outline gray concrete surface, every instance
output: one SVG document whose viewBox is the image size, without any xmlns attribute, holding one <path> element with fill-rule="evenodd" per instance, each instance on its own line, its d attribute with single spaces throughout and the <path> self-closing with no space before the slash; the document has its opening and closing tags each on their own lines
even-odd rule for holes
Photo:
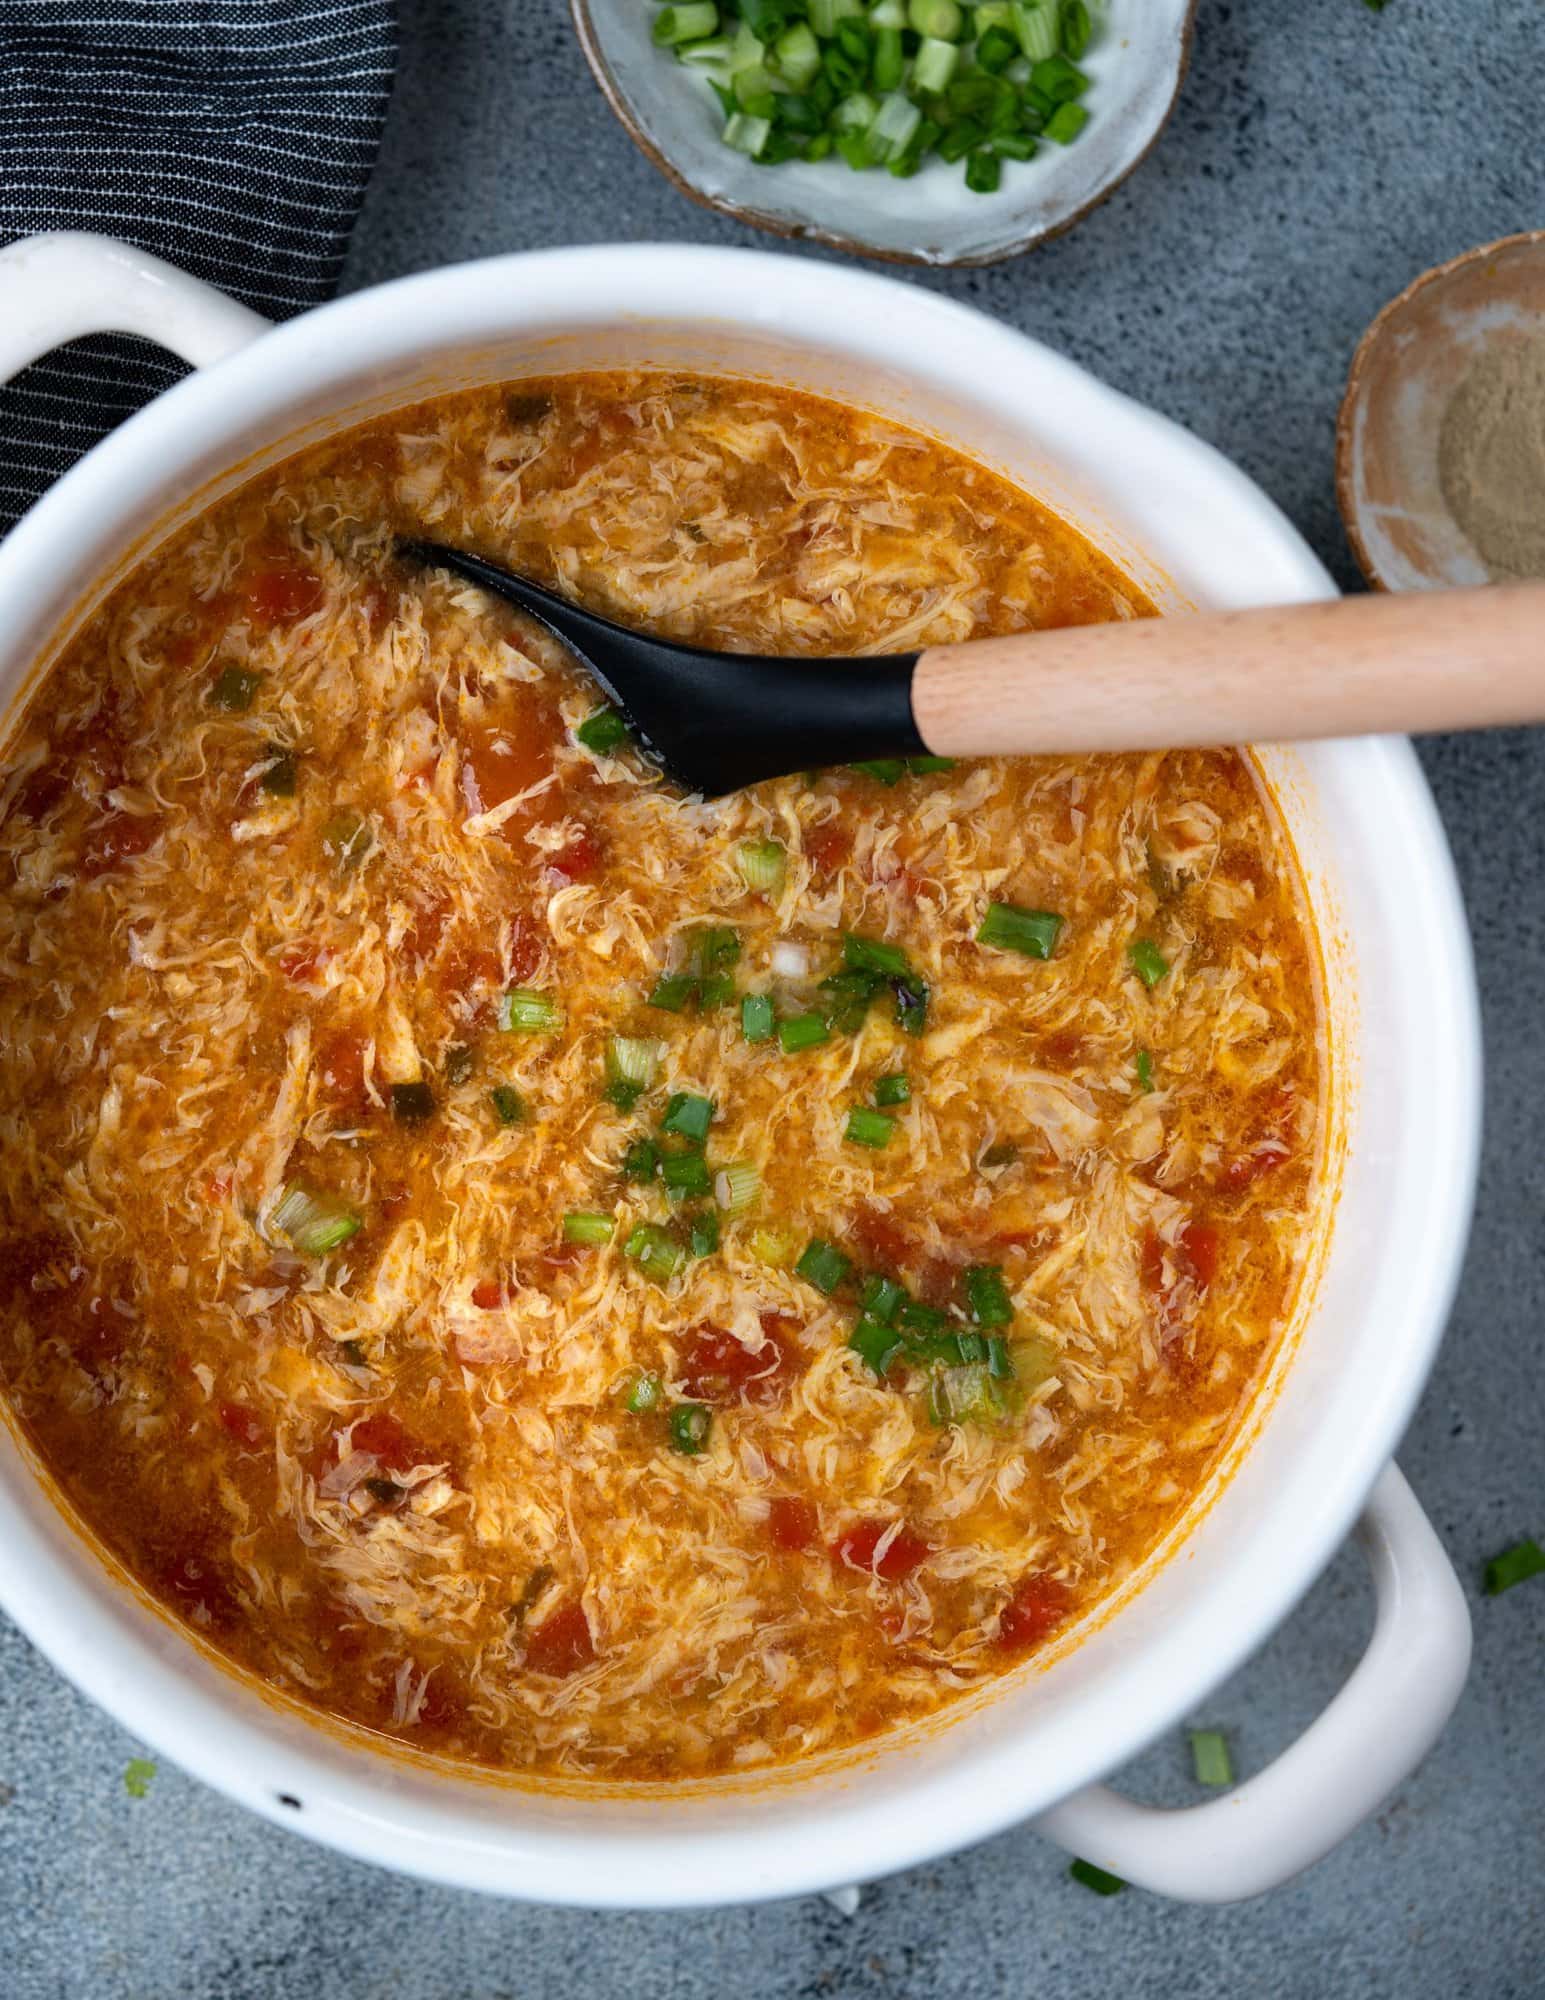
<svg viewBox="0 0 1545 2000">
<path fill-rule="evenodd" d="M 142 1802 L 126 1797 L 121 1772 L 136 1749 L 0 1624 L 0 1996 L 30 2000 L 501 2000 L 501 1996 L 919 1996 L 1272 1996 L 1425 1995 L 1492 2000 L 1545 1993 L 1545 1581 L 1475 1606 L 1478 1650 L 1471 1685 L 1442 1746 L 1372 1825 L 1287 1891 L 1233 1911 L 1185 1910 L 1135 1892 L 1102 1902 L 1068 1881 L 1064 1858 L 1026 1832 L 872 1889 L 852 1922 L 817 1901 L 716 1915 L 598 1917 L 448 1894 L 341 1860 L 251 1820 L 165 1767 Z M 1531 0 L 1395 0 L 1379 15 L 1354 0 L 1201 0 L 1196 61 L 1171 130 L 1139 176 L 1065 241 L 999 270 L 916 280 L 970 301 L 1051 342 L 1218 444 L 1282 503 L 1344 583 L 1354 581 L 1333 507 L 1331 453 L 1335 409 L 1351 347 L 1371 314 L 1419 270 L 1472 244 L 1545 221 L 1545 151 L 1539 136 L 1545 29 Z M 1545 890 L 1545 737 L 1513 733 L 1424 749 L 1470 899 L 1489 1036 L 1488 1131 L 1477 1229 L 1447 1347 L 1400 1457 L 1472 1590 L 1483 1559 L 1524 1532 L 1545 1536 Z M 351 285 L 489 252 L 583 239 L 751 240 L 681 200 L 615 129 L 584 69 L 561 0 L 404 0 L 404 59 L 384 155 L 353 250 Z M 1194 1718 L 1228 1727 L 1248 1769 L 1291 1738 L 1348 1672 L 1366 1633 L 1369 1602 L 1357 1562 L 1343 1556 L 1274 1643 Z M 1169 1741 L 1127 1775 L 1140 1796 L 1177 1803 L 1193 1796 L 1180 1742 Z"/>
</svg>

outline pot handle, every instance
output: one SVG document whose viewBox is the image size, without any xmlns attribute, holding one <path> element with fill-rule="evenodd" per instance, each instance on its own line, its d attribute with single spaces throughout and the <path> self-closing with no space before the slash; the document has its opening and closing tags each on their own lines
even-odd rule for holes
<svg viewBox="0 0 1545 2000">
<path fill-rule="evenodd" d="M 1193 1903 L 1225 1903 L 1249 1898 L 1279 1886 L 1324 1856 L 1363 1822 L 1418 1765 L 1445 1726 L 1463 1687 L 1471 1651 L 1470 1617 L 1459 1581 L 1436 1534 L 1400 1471 L 1391 1463 L 1377 1482 L 1355 1533 L 1373 1572 L 1377 1607 L 1373 1637 L 1350 1679 L 1308 1730 L 1272 1764 L 1215 1801 L 1183 1809 L 1156 1809 L 1137 1804 L 1104 1785 L 1089 1786 L 1035 1821 L 1036 1829 L 1079 1856 L 1143 1888 Z"/>
<path fill-rule="evenodd" d="M 0 381 L 6 381 L 53 348 L 88 334 L 112 331 L 138 335 L 173 351 L 196 368 L 216 362 L 270 329 L 269 321 L 165 261 L 110 238 L 89 232 L 54 232 L 22 239 L 0 250 Z"/>
</svg>

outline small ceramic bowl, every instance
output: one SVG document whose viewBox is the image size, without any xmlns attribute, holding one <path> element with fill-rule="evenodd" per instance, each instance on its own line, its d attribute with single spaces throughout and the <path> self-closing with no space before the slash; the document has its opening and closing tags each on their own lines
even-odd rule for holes
<svg viewBox="0 0 1545 2000">
<path fill-rule="evenodd" d="M 1425 272 L 1383 310 L 1368 328 L 1354 356 L 1337 426 L 1337 497 L 1351 548 L 1366 578 L 1376 589 L 1403 590 L 1485 583 L 1488 567 L 1447 510 L 1439 478 L 1439 437 L 1446 404 L 1476 359 L 1494 343 L 1545 329 L 1545 230 L 1500 239 Z"/>
<path fill-rule="evenodd" d="M 1082 64 L 1094 81 L 1084 101 L 1092 115 L 1083 133 L 1068 147 L 1045 142 L 1031 162 L 1004 161 L 1001 188 L 987 196 L 966 189 L 962 166 L 933 159 L 914 177 L 900 181 L 882 172 L 855 173 L 836 161 L 760 166 L 722 144 L 722 117 L 706 83 L 650 41 L 655 8 L 645 0 L 570 0 L 581 44 L 607 100 L 635 143 L 681 191 L 707 207 L 771 232 L 889 261 L 934 266 L 982 265 L 1014 256 L 1069 228 L 1110 193 L 1146 157 L 1171 112 L 1188 58 L 1196 0 L 1111 0 L 1103 31 Z"/>
</svg>

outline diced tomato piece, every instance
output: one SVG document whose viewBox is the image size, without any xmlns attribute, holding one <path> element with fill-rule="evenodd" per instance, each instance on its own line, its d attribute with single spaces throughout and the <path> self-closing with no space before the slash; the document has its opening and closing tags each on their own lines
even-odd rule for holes
<svg viewBox="0 0 1545 2000">
<path fill-rule="evenodd" d="M 551 1272 L 556 1273 L 572 1268 L 583 1260 L 589 1253 L 590 1246 L 569 1242 L 559 1242 L 549 1246 L 539 1253 L 538 1260 Z"/>
<path fill-rule="evenodd" d="M 395 617 L 398 609 L 398 596 L 395 590 L 378 583 L 372 585 L 366 590 L 363 602 L 371 637 L 378 639 Z"/>
<path fill-rule="evenodd" d="M 807 1548 L 815 1539 L 818 1526 L 817 1510 L 808 1500 L 792 1496 L 779 1496 L 771 1500 L 767 1526 L 770 1538 L 779 1549 L 795 1551 Z"/>
<path fill-rule="evenodd" d="M 1183 1226 L 1179 1239 L 1180 1260 L 1200 1290 L 1205 1290 L 1216 1277 L 1221 1245 L 1219 1233 L 1215 1225 L 1194 1219 Z"/>
<path fill-rule="evenodd" d="M 1067 1587 L 1056 1579 L 1040 1574 L 1030 1574 L 1021 1580 L 1002 1609 L 997 1642 L 1003 1650 L 1019 1653 L 1028 1652 L 1043 1642 L 1066 1618 L 1071 1608 L 1071 1598 Z"/>
<path fill-rule="evenodd" d="M 333 1102 L 342 1105 L 362 1100 L 364 1096 L 364 1069 L 365 1039 L 353 1031 L 339 1029 L 331 1032 L 319 1044 L 316 1061 L 317 1072 L 324 1092 Z"/>
<path fill-rule="evenodd" d="M 846 1531 L 833 1546 L 833 1553 L 844 1565 L 859 1570 L 872 1572 L 887 1581 L 900 1581 L 916 1570 L 931 1552 L 930 1545 L 903 1525 L 876 1561 L 876 1551 L 883 1537 L 890 1531 L 892 1523 L 867 1519 Z"/>
<path fill-rule="evenodd" d="M 1054 1032 L 1042 1045 L 1042 1052 L 1048 1062 L 1060 1067 L 1068 1067 L 1082 1060 L 1085 1053 L 1085 1044 L 1082 1035 L 1070 1028 Z"/>
<path fill-rule="evenodd" d="M 509 977 L 512 983 L 519 984 L 530 978 L 540 965 L 544 948 L 542 930 L 537 920 L 528 915 L 516 912 L 509 917 L 508 962 Z M 499 977 L 499 965 L 495 962 L 494 978 Z"/>
<path fill-rule="evenodd" d="M 414 1441 L 396 1416 L 388 1410 L 378 1409 L 363 1417 L 353 1426 L 350 1449 L 356 1453 L 367 1453 L 377 1458 L 386 1466 L 402 1469 L 433 1457 Z"/>
<path fill-rule="evenodd" d="M 869 1263 L 879 1270 L 893 1272 L 900 1270 L 909 1260 L 911 1247 L 904 1231 L 891 1215 L 884 1211 L 865 1206 L 855 1211 L 851 1223 L 851 1233 Z"/>
<path fill-rule="evenodd" d="M 415 905 L 398 951 L 405 963 L 417 967 L 434 957 L 440 946 L 451 907 L 449 900 L 438 899 L 426 905 Z"/>
<path fill-rule="evenodd" d="M 443 1732 L 466 1721 L 467 1697 L 465 1689 L 450 1667 L 442 1663 L 431 1672 L 422 1690 L 414 1725 L 421 1730 Z"/>
<path fill-rule="evenodd" d="M 295 939 L 283 946 L 277 959 L 281 973 L 293 983 L 300 985 L 310 983 L 332 955 L 328 948 L 311 939 Z"/>
<path fill-rule="evenodd" d="M 795 1359 L 776 1328 L 768 1329 L 764 1320 L 765 1345 L 754 1352 L 728 1331 L 706 1322 L 692 1332 L 682 1357 L 682 1378 L 690 1400 L 719 1404 L 732 1403 L 741 1396 L 765 1406 L 779 1400 L 786 1376 Z M 776 1322 L 781 1316 L 767 1315 Z"/>
<path fill-rule="evenodd" d="M 159 816 L 111 811 L 87 830 L 81 856 L 82 872 L 91 878 L 111 871 L 148 850 L 159 836 L 163 826 Z"/>
<path fill-rule="evenodd" d="M 234 1401 L 222 1401 L 218 1406 L 217 1414 L 222 1427 L 239 1442 L 249 1447 L 259 1447 L 266 1439 L 265 1427 L 256 1413 L 245 1404 Z"/>
<path fill-rule="evenodd" d="M 38 822 L 65 797 L 70 787 L 69 773 L 56 762 L 42 765 L 30 774 L 19 789 L 13 808 L 16 815 Z"/>
<path fill-rule="evenodd" d="M 290 625 L 314 614 L 324 602 L 325 590 L 321 578 L 295 560 L 276 559 L 249 570 L 241 580 L 240 588 L 249 617 L 264 625 Z"/>
<path fill-rule="evenodd" d="M 233 1180 L 233 1171 L 229 1166 L 208 1173 L 204 1178 L 201 1189 L 201 1196 L 205 1203 L 211 1206 L 219 1206 L 229 1195 Z"/>
<path fill-rule="evenodd" d="M 526 1665 L 533 1672 L 558 1678 L 565 1677 L 591 1664 L 595 1658 L 593 1638 L 581 1601 L 572 1598 L 559 1607 L 538 1627 L 531 1632 L 526 1646 Z"/>
<path fill-rule="evenodd" d="M 505 1292 L 502 1282 L 496 1279 L 483 1279 L 474 1284 L 471 1294 L 472 1304 L 480 1310 L 489 1311 L 498 1309 L 504 1304 Z"/>
<path fill-rule="evenodd" d="M 803 842 L 804 852 L 814 871 L 819 875 L 828 876 L 837 871 L 850 855 L 852 848 L 852 837 L 847 828 L 838 820 L 829 819 L 805 831 Z"/>
<path fill-rule="evenodd" d="M 1142 1282 L 1147 1289 L 1157 1291 L 1164 1287 L 1164 1246 L 1156 1232 L 1151 1228 L 1145 1231 L 1140 1252 L 1140 1274 Z"/>
<path fill-rule="evenodd" d="M 591 879 L 601 866 L 603 852 L 597 837 L 587 827 L 561 849 L 548 857 L 548 867 L 569 882 Z"/>
<path fill-rule="evenodd" d="M 1226 1164 L 1219 1175 L 1217 1184 L 1221 1191 L 1230 1194 L 1244 1193 L 1259 1180 L 1282 1165 L 1288 1156 L 1286 1144 L 1267 1143 L 1244 1155 L 1234 1158 Z"/>
<path fill-rule="evenodd" d="M 396 1221 L 411 1203 L 413 1191 L 406 1183 L 393 1183 L 382 1188 L 378 1198 L 378 1206 L 383 1216 L 390 1221 Z"/>
<path fill-rule="evenodd" d="M 214 1559 L 201 1547 L 170 1555 L 154 1565 L 154 1571 L 163 1587 L 188 1617 L 201 1626 L 228 1627 L 237 1617 L 238 1606 L 234 1591 Z"/>
<path fill-rule="evenodd" d="M 461 789 L 466 810 L 472 815 L 492 810 L 548 778 L 553 770 L 550 736 L 533 715 L 522 713 L 503 725 L 483 725 L 470 733 L 465 745 L 461 773 Z M 527 824 L 556 816 L 563 808 L 553 795 L 557 788 L 552 786 L 534 796 L 515 817 Z"/>
</svg>

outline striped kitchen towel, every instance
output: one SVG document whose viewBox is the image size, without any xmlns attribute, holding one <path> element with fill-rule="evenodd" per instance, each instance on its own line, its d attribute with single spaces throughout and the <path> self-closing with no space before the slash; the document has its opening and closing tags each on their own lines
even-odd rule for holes
<svg viewBox="0 0 1545 2000">
<path fill-rule="evenodd" d="M 396 56 L 395 0 L 0 0 L 0 242 L 60 227 L 94 229 L 158 253 L 272 317 L 286 317 L 332 294 L 379 142 Z M 112 335 L 75 341 L 0 389 L 0 534 L 92 443 L 185 371 L 173 357 L 143 342 Z"/>
</svg>

